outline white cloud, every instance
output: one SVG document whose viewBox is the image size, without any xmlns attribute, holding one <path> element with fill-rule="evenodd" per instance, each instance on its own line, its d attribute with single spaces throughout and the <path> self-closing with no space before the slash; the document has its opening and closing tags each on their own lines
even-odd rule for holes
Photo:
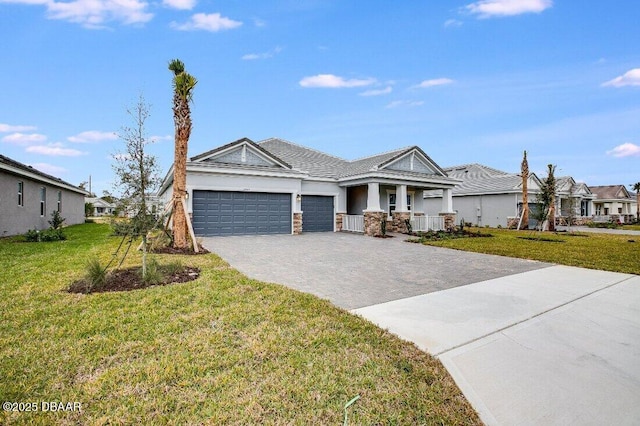
<svg viewBox="0 0 640 426">
<path fill-rule="evenodd" d="M 388 109 L 396 108 L 401 107 L 414 107 L 421 106 L 425 103 L 422 101 L 416 101 L 400 100 L 396 100 L 398 101 L 393 101 L 389 103 L 386 107 Z"/>
<path fill-rule="evenodd" d="M 1 139 L 4 142 L 10 143 L 18 145 L 28 145 L 32 143 L 41 143 L 46 141 L 47 137 L 44 135 L 35 133 L 29 134 L 25 134 L 20 132 L 16 132 L 5 136 Z"/>
<path fill-rule="evenodd" d="M 174 9 L 185 10 L 190 10 L 194 8 L 196 4 L 196 0 L 163 0 L 163 5 Z"/>
<path fill-rule="evenodd" d="M 172 140 L 174 139 L 174 135 L 166 135 L 164 136 L 154 135 L 147 138 L 151 141 L 158 142 L 156 141 L 168 140 Z"/>
<path fill-rule="evenodd" d="M 539 13 L 553 6 L 553 0 L 482 0 L 469 4 L 464 7 L 469 13 L 476 15 L 480 18 L 486 18 L 512 16 L 528 13 Z"/>
<path fill-rule="evenodd" d="M 381 89 L 376 89 L 368 90 L 359 94 L 361 96 L 377 96 L 391 93 L 392 91 L 392 87 L 390 86 L 385 87 L 387 88 Z"/>
<path fill-rule="evenodd" d="M 606 153 L 615 157 L 621 157 L 640 156 L 640 146 L 636 145 L 632 143 L 624 143 L 615 147 L 611 150 Z"/>
<path fill-rule="evenodd" d="M 153 18 L 153 14 L 146 11 L 149 4 L 145 1 L 137 0 L 105 0 L 101 1 L 91 0 L 77 0 L 69 2 L 63 2 L 49 1 L 46 3 L 49 19 L 58 19 L 80 24 L 85 28 L 94 29 L 106 28 L 106 23 L 113 21 L 120 22 L 128 25 L 145 23 L 149 21 Z"/>
<path fill-rule="evenodd" d="M 267 52 L 261 53 L 255 53 L 243 55 L 242 58 L 244 60 L 250 60 L 267 59 L 271 58 L 282 51 L 282 48 L 278 47 L 275 48 Z"/>
<path fill-rule="evenodd" d="M 365 79 L 348 79 L 330 74 L 319 74 L 314 76 L 305 77 L 299 82 L 300 86 L 308 88 L 347 88 L 367 86 L 373 84 L 376 80 L 371 78 Z"/>
<path fill-rule="evenodd" d="M 423 81 L 419 84 L 415 86 L 412 87 L 416 88 L 427 88 L 437 86 L 450 84 L 454 82 L 454 80 L 447 78 L 438 78 L 436 79 L 432 79 Z"/>
<path fill-rule="evenodd" d="M 67 138 L 70 142 L 79 143 L 93 143 L 102 141 L 107 140 L 115 140 L 119 138 L 115 133 L 111 132 L 105 132 L 97 131 L 91 130 L 93 131 L 88 131 L 82 132 L 74 136 L 71 136 Z"/>
<path fill-rule="evenodd" d="M 62 167 L 52 165 L 45 163 L 34 163 L 36 164 L 31 164 L 32 167 L 45 173 L 52 174 L 50 175 L 55 175 L 63 173 L 66 173 L 68 170 Z"/>
<path fill-rule="evenodd" d="M 19 132 L 23 132 L 36 130 L 36 126 L 20 125 L 12 125 L 1 123 L 0 124 L 0 133 Z"/>
<path fill-rule="evenodd" d="M 464 24 L 460 21 L 455 19 L 450 19 L 446 21 L 445 21 L 443 25 L 446 28 L 460 27 Z"/>
<path fill-rule="evenodd" d="M 241 26 L 242 22 L 237 21 L 224 17 L 222 17 L 220 13 L 207 14 L 203 13 L 197 13 L 192 16 L 190 21 L 182 24 L 179 24 L 175 22 L 171 23 L 171 27 L 178 30 L 185 31 L 203 30 L 205 31 L 216 32 L 235 28 Z"/>
<path fill-rule="evenodd" d="M 602 84 L 602 86 L 622 87 L 625 86 L 640 86 L 640 68 L 636 68 L 629 71 L 624 74 Z"/>
<path fill-rule="evenodd" d="M 26 148 L 26 152 L 44 155 L 53 156 L 61 156 L 74 157 L 84 155 L 87 153 L 78 150 L 69 148 L 64 148 L 63 144 L 57 143 L 45 145 L 40 145 L 30 146 Z"/>
</svg>

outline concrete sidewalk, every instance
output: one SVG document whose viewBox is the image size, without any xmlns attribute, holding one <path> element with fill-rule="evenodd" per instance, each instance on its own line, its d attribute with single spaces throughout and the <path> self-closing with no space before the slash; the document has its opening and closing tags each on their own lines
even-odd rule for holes
<svg viewBox="0 0 640 426">
<path fill-rule="evenodd" d="M 493 425 L 532 424 L 558 425 L 573 424 L 640 424 L 640 276 L 561 266 L 554 266 L 432 293 L 357 309 L 352 311 L 439 357 L 486 424 Z"/>
</svg>

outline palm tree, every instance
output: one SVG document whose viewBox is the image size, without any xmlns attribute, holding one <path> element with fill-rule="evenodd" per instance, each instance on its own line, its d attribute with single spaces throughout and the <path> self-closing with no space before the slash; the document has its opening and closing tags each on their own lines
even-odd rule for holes
<svg viewBox="0 0 640 426">
<path fill-rule="evenodd" d="M 174 93 L 173 98 L 173 111 L 175 130 L 175 142 L 173 180 L 173 224 L 174 248 L 188 248 L 187 237 L 188 230 L 186 219 L 187 214 L 183 206 L 183 199 L 186 193 L 186 165 L 188 145 L 192 124 L 189 104 L 192 100 L 193 90 L 197 82 L 196 78 L 186 72 L 184 63 L 177 58 L 169 62 L 168 69 L 174 73 L 173 82 Z"/>
<path fill-rule="evenodd" d="M 525 149 L 523 157 L 523 160 L 521 164 L 522 188 L 522 213 L 520 229 L 528 229 L 529 216 L 528 195 L 528 187 L 529 171 L 527 157 L 527 153 Z"/>
<path fill-rule="evenodd" d="M 636 182 L 636 183 L 629 186 L 635 191 L 636 195 L 636 202 L 637 206 L 636 213 L 636 219 L 639 223 L 640 221 L 640 182 Z"/>
<path fill-rule="evenodd" d="M 556 180 L 554 174 L 556 166 L 549 164 L 548 167 L 548 175 L 546 181 L 547 186 L 549 207 L 548 216 L 548 231 L 555 231 L 555 217 L 556 207 L 555 203 L 556 199 Z"/>
</svg>

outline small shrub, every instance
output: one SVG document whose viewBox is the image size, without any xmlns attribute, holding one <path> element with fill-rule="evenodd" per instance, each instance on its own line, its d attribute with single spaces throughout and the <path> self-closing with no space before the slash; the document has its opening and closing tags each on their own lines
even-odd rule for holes
<svg viewBox="0 0 640 426">
<path fill-rule="evenodd" d="M 386 235 L 386 228 L 387 222 L 386 218 L 383 217 L 381 220 L 381 234 L 384 238 Z"/>
<path fill-rule="evenodd" d="M 86 275 L 85 278 L 87 285 L 87 292 L 90 292 L 94 290 L 99 288 L 105 284 L 106 280 L 106 269 L 102 267 L 99 260 L 96 258 L 92 258 L 87 264 L 85 268 Z"/>
<path fill-rule="evenodd" d="M 62 231 L 62 229 L 51 229 L 53 228 L 40 232 L 40 241 L 45 242 L 59 241 L 63 241 L 66 240 L 66 237 Z"/>
<path fill-rule="evenodd" d="M 147 262 L 146 273 L 142 277 L 144 283 L 152 285 L 160 283 L 163 279 L 163 274 L 160 268 L 158 263 L 154 257 Z"/>
<path fill-rule="evenodd" d="M 61 241 L 66 240 L 66 237 L 62 231 L 62 229 L 50 229 L 42 231 L 36 230 L 29 230 L 25 235 L 25 240 L 28 242 L 44 242 Z"/>
<path fill-rule="evenodd" d="M 412 229 L 411 220 L 409 219 L 405 219 L 404 222 L 405 222 L 406 230 L 408 234 L 412 234 Z"/>
<path fill-rule="evenodd" d="M 184 269 L 184 267 L 181 262 L 178 261 L 174 261 L 167 264 L 161 266 L 161 270 L 167 274 L 172 275 L 176 274 L 180 272 Z"/>
<path fill-rule="evenodd" d="M 39 231 L 34 229 L 35 230 L 28 230 L 26 234 L 25 233 L 25 238 L 27 242 L 39 242 L 40 240 L 40 235 Z"/>
<path fill-rule="evenodd" d="M 57 210 L 52 211 L 52 219 L 48 222 L 50 225 L 51 229 L 57 230 L 61 229 L 66 218 L 63 218 Z"/>
</svg>

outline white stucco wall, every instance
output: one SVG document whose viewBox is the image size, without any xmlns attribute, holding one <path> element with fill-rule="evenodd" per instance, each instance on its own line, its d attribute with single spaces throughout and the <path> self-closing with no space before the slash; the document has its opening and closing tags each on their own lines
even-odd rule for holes
<svg viewBox="0 0 640 426">
<path fill-rule="evenodd" d="M 453 208 L 457 213 L 457 221 L 463 220 L 481 226 L 487 226 L 496 227 L 499 225 L 503 227 L 507 226 L 508 217 L 513 217 L 517 215 L 517 203 L 522 198 L 514 194 L 497 194 L 493 195 L 453 196 Z M 435 215 L 439 214 L 442 208 L 442 200 L 439 198 L 429 198 L 424 200 L 425 209 L 425 213 L 429 215 Z"/>
<path fill-rule="evenodd" d="M 192 196 L 194 190 L 230 191 L 253 192 L 280 193 L 287 193 L 292 194 L 293 211 L 296 212 L 300 210 L 300 206 L 295 200 L 295 195 L 301 193 L 301 180 L 298 178 L 291 178 L 260 176 L 255 176 L 212 174 L 191 171 L 187 173 L 187 180 L 186 189 L 189 195 L 188 204 L 188 209 L 191 214 L 192 210 Z"/>
</svg>

